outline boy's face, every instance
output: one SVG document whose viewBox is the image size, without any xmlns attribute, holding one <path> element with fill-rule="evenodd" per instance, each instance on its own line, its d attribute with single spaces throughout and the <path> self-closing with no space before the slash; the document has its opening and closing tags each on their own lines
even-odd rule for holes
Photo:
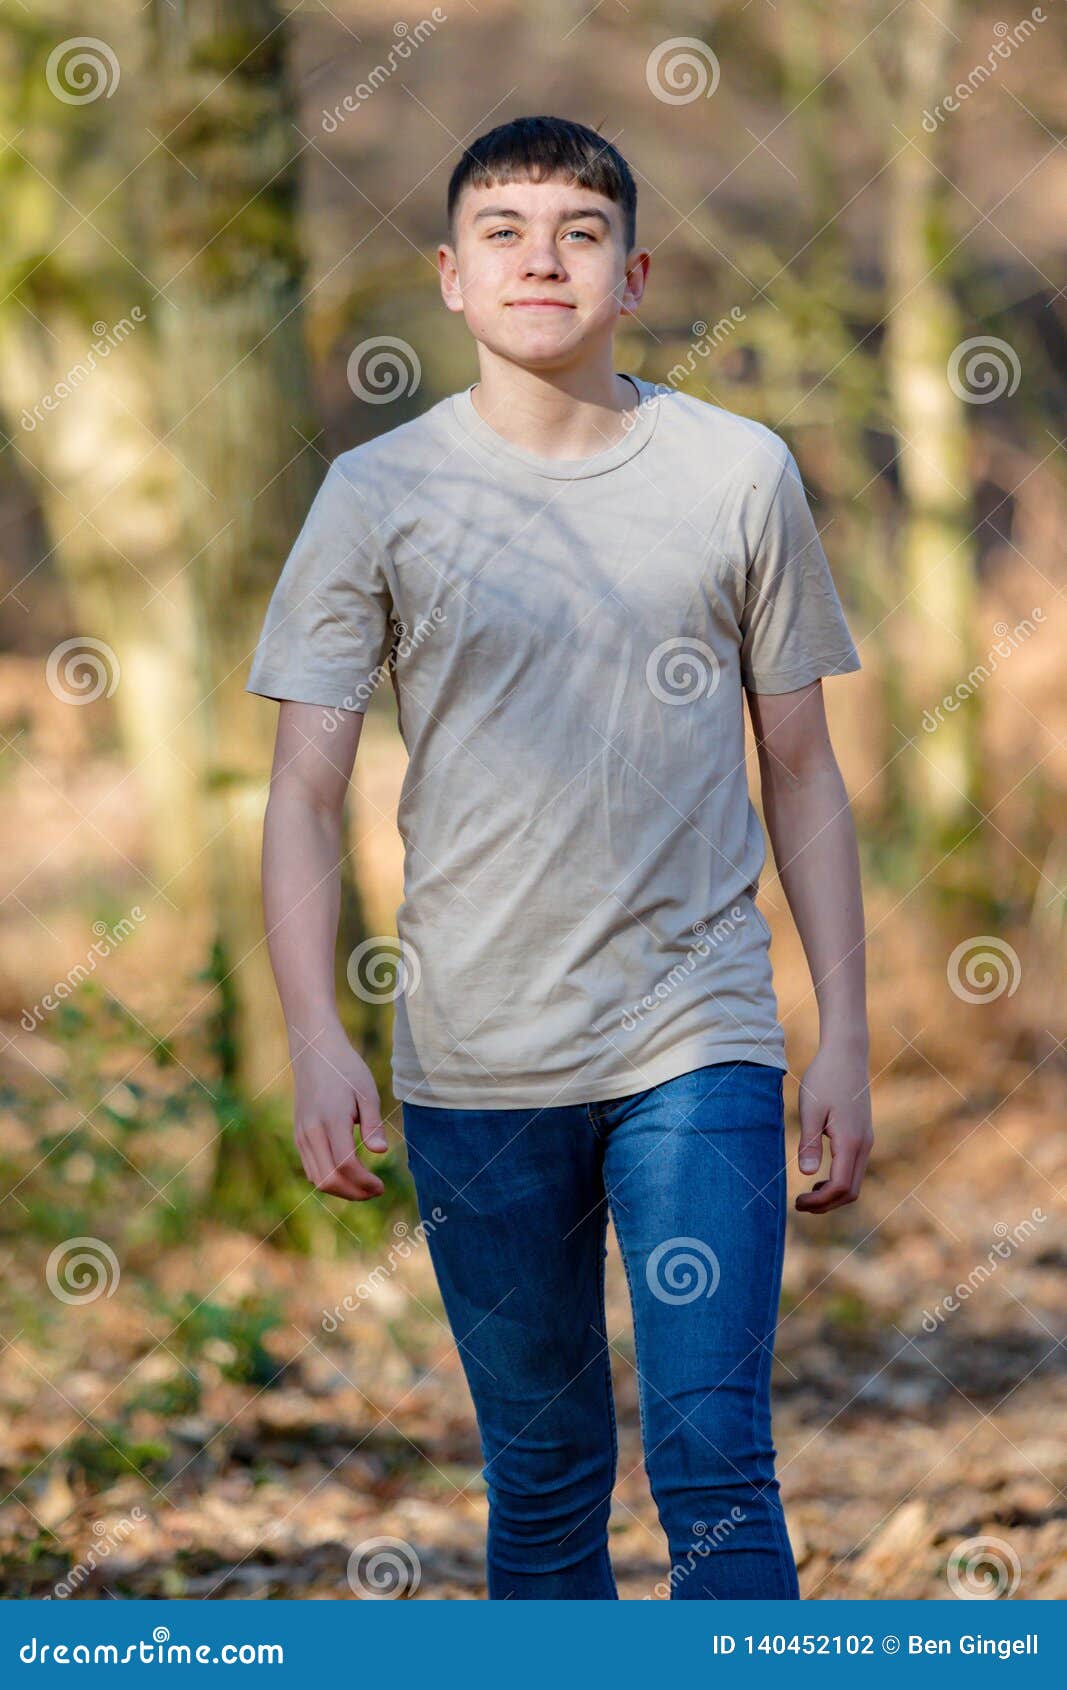
<svg viewBox="0 0 1067 1690">
<path fill-rule="evenodd" d="M 464 188 L 455 210 L 455 248 L 443 243 L 437 251 L 443 297 L 449 310 L 463 313 L 474 339 L 523 367 L 550 369 L 574 364 L 594 341 L 611 340 L 619 315 L 631 313 L 642 296 L 650 256 L 645 249 L 625 250 L 622 208 L 596 191 L 552 179 L 544 182 L 520 181 L 500 186 Z"/>
</svg>

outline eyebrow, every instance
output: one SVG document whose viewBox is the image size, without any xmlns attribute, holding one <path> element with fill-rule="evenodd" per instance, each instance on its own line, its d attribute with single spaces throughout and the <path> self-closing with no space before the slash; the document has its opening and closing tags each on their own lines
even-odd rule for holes
<svg viewBox="0 0 1067 1690">
<path fill-rule="evenodd" d="M 559 221 L 569 221 L 579 219 L 596 219 L 610 229 L 610 218 L 600 208 L 579 207 L 562 212 Z M 493 206 L 484 208 L 477 212 L 472 220 L 476 222 L 484 219 L 496 217 L 507 217 L 526 222 L 525 215 L 519 210 L 503 206 Z"/>
</svg>

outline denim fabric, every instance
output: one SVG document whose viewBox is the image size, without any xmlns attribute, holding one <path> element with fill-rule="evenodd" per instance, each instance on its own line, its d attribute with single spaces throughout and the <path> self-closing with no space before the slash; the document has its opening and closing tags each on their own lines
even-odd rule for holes
<svg viewBox="0 0 1067 1690">
<path fill-rule="evenodd" d="M 618 1598 L 606 1539 L 617 1461 L 615 1414 L 604 1305 L 604 1269 L 609 1206 L 629 1284 L 645 1465 L 671 1560 L 662 1577 L 672 1599 L 793 1598 L 800 1594 L 775 1474 L 769 1378 L 782 1272 L 786 1195 L 782 1069 L 741 1059 L 707 1065 L 643 1091 L 610 1101 L 536 1109 L 469 1110 L 403 1103 L 406 1148 L 422 1220 L 443 1214 L 427 1231 L 428 1248 L 477 1414 L 488 1494 L 488 1595 L 499 1598 Z"/>
</svg>

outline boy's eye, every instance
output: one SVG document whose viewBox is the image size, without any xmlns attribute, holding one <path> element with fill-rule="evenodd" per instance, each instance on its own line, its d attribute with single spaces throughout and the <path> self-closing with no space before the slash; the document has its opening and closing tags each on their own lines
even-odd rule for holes
<svg viewBox="0 0 1067 1690">
<path fill-rule="evenodd" d="M 491 232 L 488 236 L 489 241 L 495 241 L 501 236 L 515 235 L 517 231 L 513 228 L 503 228 Z M 565 232 L 569 235 L 579 235 L 584 240 L 594 240 L 591 231 L 576 228 Z"/>
</svg>

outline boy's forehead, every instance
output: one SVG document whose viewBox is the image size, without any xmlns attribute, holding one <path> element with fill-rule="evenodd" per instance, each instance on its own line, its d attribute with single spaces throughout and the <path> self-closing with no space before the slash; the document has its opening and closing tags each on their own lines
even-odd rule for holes
<svg viewBox="0 0 1067 1690">
<path fill-rule="evenodd" d="M 511 209 L 527 217 L 564 212 L 569 214 L 582 207 L 601 211 L 616 219 L 620 213 L 617 204 L 601 193 L 576 183 L 572 178 L 563 177 L 538 180 L 522 177 L 505 183 L 481 184 L 467 183 L 462 191 L 458 208 L 460 220 L 468 222 L 489 207 Z"/>
</svg>

